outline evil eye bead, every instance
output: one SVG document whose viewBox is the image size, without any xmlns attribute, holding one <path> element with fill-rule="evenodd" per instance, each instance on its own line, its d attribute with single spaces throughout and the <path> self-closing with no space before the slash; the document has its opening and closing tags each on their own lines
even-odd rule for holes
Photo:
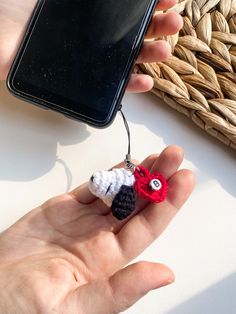
<svg viewBox="0 0 236 314">
<path fill-rule="evenodd" d="M 160 180 L 156 179 L 154 179 L 150 181 L 149 185 L 152 190 L 157 191 L 161 189 L 162 188 L 162 184 Z"/>
</svg>

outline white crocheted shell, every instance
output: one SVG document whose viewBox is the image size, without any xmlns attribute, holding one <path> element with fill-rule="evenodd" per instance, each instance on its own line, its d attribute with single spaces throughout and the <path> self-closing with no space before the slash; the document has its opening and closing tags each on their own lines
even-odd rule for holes
<svg viewBox="0 0 236 314">
<path fill-rule="evenodd" d="M 100 171 L 95 173 L 89 183 L 89 188 L 92 193 L 99 198 L 103 200 L 106 205 L 111 206 L 114 198 L 119 191 L 122 185 L 131 186 L 133 185 L 135 180 L 134 176 L 132 172 L 123 168 L 121 169 L 113 169 L 110 171 Z"/>
</svg>

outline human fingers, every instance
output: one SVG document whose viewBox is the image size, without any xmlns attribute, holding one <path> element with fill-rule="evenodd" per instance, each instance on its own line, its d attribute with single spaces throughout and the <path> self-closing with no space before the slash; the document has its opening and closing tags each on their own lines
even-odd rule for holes
<svg viewBox="0 0 236 314">
<path fill-rule="evenodd" d="M 157 10 L 166 10 L 174 6 L 178 1 L 176 0 L 160 0 L 158 4 L 157 5 Z"/>
<path fill-rule="evenodd" d="M 151 172 L 158 172 L 165 176 L 167 180 L 175 173 L 180 166 L 183 161 L 184 156 L 184 152 L 183 148 L 175 145 L 171 145 L 171 146 L 166 147 L 155 161 L 151 169 Z"/>
<path fill-rule="evenodd" d="M 146 63 L 159 62 L 167 60 L 171 55 L 171 49 L 170 44 L 163 40 L 158 40 L 160 41 L 156 41 L 146 42 L 143 46 L 140 53 L 136 63 Z"/>
<path fill-rule="evenodd" d="M 170 146 L 163 150 L 163 151 L 158 158 L 153 158 L 152 166 L 148 169 L 151 172 L 157 172 L 163 175 L 167 180 L 177 171 L 181 164 L 183 160 L 184 153 L 182 148 L 177 146 Z M 107 219 L 114 228 L 114 231 L 117 232 L 134 216 L 141 210 L 142 210 L 148 205 L 148 201 L 142 199 L 138 199 L 136 203 L 135 210 L 129 218 L 125 220 L 120 221 L 115 218 L 110 212 L 108 216 L 107 215 Z M 145 165 L 142 164 L 144 167 Z"/>
<path fill-rule="evenodd" d="M 159 157 L 159 155 L 157 154 L 153 154 L 151 155 L 150 155 L 143 160 L 141 164 L 142 166 L 146 168 L 147 168 L 150 172 L 154 164 Z M 137 164 L 138 166 L 138 163 Z"/>
<path fill-rule="evenodd" d="M 171 177 L 169 181 L 169 190 L 167 199 L 162 203 L 158 204 L 150 203 L 146 208 L 141 211 L 125 224 L 121 230 L 117 233 L 117 240 L 123 253 L 124 259 L 124 264 L 128 262 L 137 256 L 155 240 L 163 232 L 179 210 L 184 204 L 191 194 L 195 184 L 195 179 L 193 173 L 188 170 L 180 170 Z"/>
<path fill-rule="evenodd" d="M 181 16 L 176 12 L 172 11 L 172 12 L 163 13 L 154 15 L 153 18 L 146 35 L 146 38 L 156 38 L 160 36 L 164 36 L 176 34 L 183 26 L 183 20 Z"/>
<path fill-rule="evenodd" d="M 171 55 L 171 48 L 169 44 L 165 41 L 164 40 L 160 40 L 158 41 L 145 43 L 143 46 L 139 55 L 136 63 L 142 63 L 149 62 L 147 63 L 155 62 L 159 62 L 167 60 Z M 142 74 L 132 74 L 126 90 L 129 93 L 141 93 L 149 91 L 153 88 L 154 82 L 152 77 L 148 75 Z"/>
<path fill-rule="evenodd" d="M 153 88 L 154 82 L 151 76 L 143 74 L 132 74 L 129 81 L 128 85 L 126 89 L 126 92 L 131 93 L 143 93 L 149 91 Z"/>
<path fill-rule="evenodd" d="M 85 205 L 87 205 L 92 203 L 98 198 L 93 194 L 91 193 L 88 187 L 88 183 L 87 182 L 85 183 L 68 193 L 79 202 L 78 203 Z"/>
<path fill-rule="evenodd" d="M 71 294 L 68 300 L 68 304 L 77 305 L 77 309 L 84 309 L 87 314 L 114 313 L 120 313 L 127 309 L 135 303 L 146 294 L 150 291 L 168 285 L 174 281 L 174 276 L 171 270 L 167 267 L 161 264 L 145 262 L 140 262 L 135 264 L 130 265 L 116 273 L 111 277 L 102 281 L 96 281 L 78 288 Z M 93 295 L 92 302 L 88 302 L 91 296 Z"/>
<path fill-rule="evenodd" d="M 180 15 L 175 12 L 169 12 L 164 14 L 158 14 L 154 16 L 151 24 L 147 33 L 147 38 L 155 38 L 159 36 L 169 35 L 177 33 L 181 29 L 183 25 L 183 21 Z M 160 40 L 161 41 L 149 42 L 145 42 L 137 59 L 137 63 L 152 62 L 157 62 L 164 61 L 171 56 L 171 47 L 166 41 Z M 130 79 L 129 83 L 127 87 L 127 92 L 138 93 L 146 92 L 152 89 L 154 84 L 153 80 L 150 76 L 142 74 L 133 74 Z"/>
</svg>

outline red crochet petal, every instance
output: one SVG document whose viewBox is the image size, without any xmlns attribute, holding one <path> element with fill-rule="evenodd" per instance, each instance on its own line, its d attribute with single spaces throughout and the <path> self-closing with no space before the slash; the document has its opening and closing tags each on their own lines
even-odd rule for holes
<svg viewBox="0 0 236 314">
<path fill-rule="evenodd" d="M 168 190 L 168 183 L 164 176 L 156 172 L 151 174 L 147 169 L 141 166 L 140 166 L 135 170 L 134 175 L 136 180 L 134 184 L 134 188 L 138 196 L 147 200 L 150 202 L 158 203 L 163 202 L 166 198 Z M 156 179 L 161 183 L 161 187 L 157 190 L 154 190 L 151 186 L 151 181 Z"/>
</svg>

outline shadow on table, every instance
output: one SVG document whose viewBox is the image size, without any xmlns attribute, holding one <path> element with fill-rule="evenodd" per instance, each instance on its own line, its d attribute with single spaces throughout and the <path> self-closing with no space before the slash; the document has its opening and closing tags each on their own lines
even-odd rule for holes
<svg viewBox="0 0 236 314">
<path fill-rule="evenodd" d="M 171 310 L 164 314 L 198 314 L 202 313 L 213 314 L 231 314 L 235 313 L 236 305 L 236 300 L 235 296 L 236 290 L 236 274 L 232 274 L 209 288 L 205 290 L 201 293 L 195 296 Z"/>
<path fill-rule="evenodd" d="M 126 99 L 134 105 L 125 105 L 125 111 L 128 120 L 138 124 L 143 124 L 155 134 L 161 137 L 166 145 L 176 144 L 182 146 L 185 150 L 185 155 L 186 159 L 193 163 L 200 171 L 198 179 L 198 184 L 202 181 L 206 181 L 210 178 L 215 178 L 231 195 L 236 196 L 235 177 L 236 179 L 236 151 L 233 150 L 222 144 L 200 129 L 184 116 L 175 112 L 160 100 L 159 99 L 160 105 L 157 104 L 157 98 L 151 94 L 138 96 L 129 94 Z M 147 105 L 147 110 L 142 109 Z M 146 104 L 147 101 L 148 96 L 148 104 Z"/>
<path fill-rule="evenodd" d="M 41 176 L 48 172 L 57 162 L 63 165 L 70 185 L 71 175 L 70 171 L 65 162 L 57 157 L 57 145 L 70 145 L 84 141 L 90 134 L 87 129 L 85 124 L 81 124 L 77 122 L 64 117 L 60 114 L 38 108 L 37 107 L 18 100 L 11 96 L 5 87 L 4 81 L 0 85 L 0 179 L 4 180 L 23 181 L 27 181 Z"/>
</svg>

